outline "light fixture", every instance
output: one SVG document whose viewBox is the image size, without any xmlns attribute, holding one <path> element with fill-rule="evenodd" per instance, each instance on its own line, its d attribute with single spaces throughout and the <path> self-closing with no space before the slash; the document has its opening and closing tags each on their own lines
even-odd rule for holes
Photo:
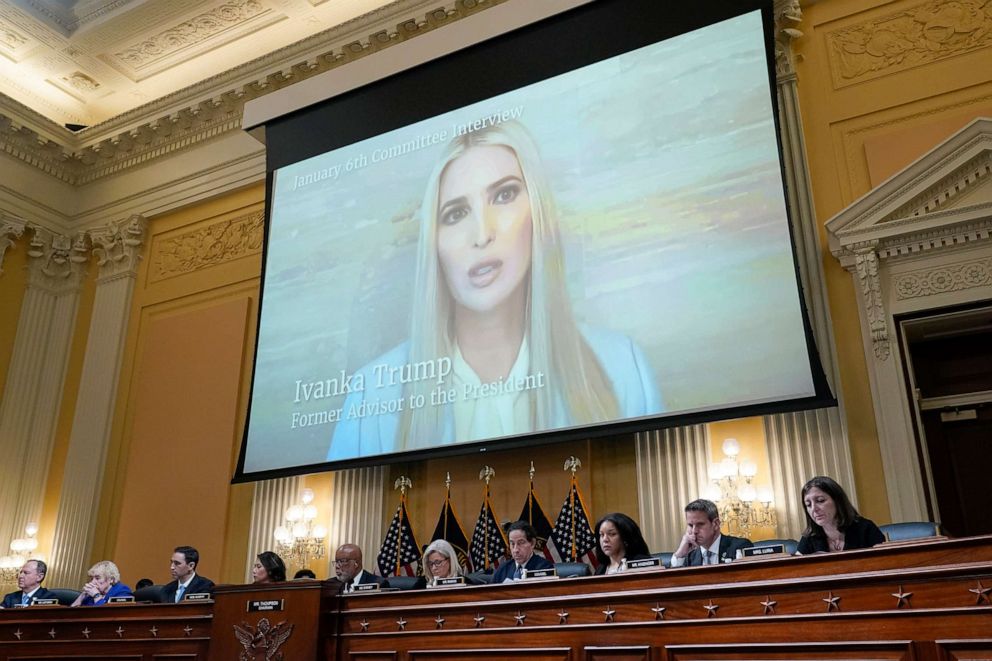
<svg viewBox="0 0 992 661">
<path fill-rule="evenodd" d="M 0 585 L 15 585 L 20 568 L 31 558 L 42 559 L 35 552 L 38 546 L 38 542 L 36 538 L 39 528 L 37 523 L 31 522 L 25 528 L 26 537 L 11 540 L 10 547 L 11 555 L 0 557 Z"/>
<path fill-rule="evenodd" d="M 758 472 L 757 465 L 754 461 L 739 461 L 740 443 L 735 438 L 728 438 L 723 441 L 722 450 L 725 456 L 722 460 L 709 466 L 708 472 L 711 483 L 704 492 L 705 497 L 718 505 L 721 521 L 726 532 L 748 538 L 753 528 L 768 527 L 775 529 L 777 525 L 777 516 L 773 504 L 772 490 L 767 487 L 756 488 L 752 483 Z"/>
<path fill-rule="evenodd" d="M 327 527 L 314 523 L 318 516 L 317 506 L 312 504 L 315 496 L 312 489 L 307 488 L 300 493 L 300 504 L 295 504 L 288 508 L 285 514 L 285 524 L 276 528 L 274 534 L 278 554 L 284 558 L 288 564 L 294 564 L 302 568 L 307 566 L 309 559 L 321 559 L 325 554 L 324 541 L 327 535 Z"/>
</svg>

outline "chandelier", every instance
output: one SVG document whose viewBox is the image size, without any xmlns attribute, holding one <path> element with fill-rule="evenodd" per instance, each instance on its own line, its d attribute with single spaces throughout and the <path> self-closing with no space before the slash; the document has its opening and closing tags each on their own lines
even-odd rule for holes
<svg viewBox="0 0 992 661">
<path fill-rule="evenodd" d="M 740 445 L 736 438 L 727 438 L 722 443 L 723 460 L 709 466 L 710 485 L 706 492 L 707 498 L 718 504 L 721 521 L 727 533 L 749 538 L 753 529 L 766 527 L 775 529 L 777 525 L 777 516 L 773 504 L 773 493 L 771 488 L 767 487 L 756 488 L 752 482 L 757 473 L 757 464 L 750 461 L 739 462 Z"/>
<path fill-rule="evenodd" d="M 14 539 L 10 544 L 11 555 L 0 557 L 0 584 L 7 585 L 12 585 L 16 583 L 17 577 L 21 568 L 28 559 L 39 558 L 34 553 L 38 546 L 37 536 L 38 528 L 38 523 L 28 523 L 25 529 L 26 537 Z"/>
<path fill-rule="evenodd" d="M 301 493 L 301 502 L 288 508 L 285 514 L 286 524 L 276 528 L 274 535 L 277 546 L 277 553 L 285 559 L 288 564 L 294 564 L 302 568 L 307 566 L 309 559 L 321 559 L 325 554 L 324 540 L 327 535 L 326 526 L 314 523 L 318 516 L 317 507 L 313 504 L 314 494 L 312 489 L 306 488 Z"/>
</svg>

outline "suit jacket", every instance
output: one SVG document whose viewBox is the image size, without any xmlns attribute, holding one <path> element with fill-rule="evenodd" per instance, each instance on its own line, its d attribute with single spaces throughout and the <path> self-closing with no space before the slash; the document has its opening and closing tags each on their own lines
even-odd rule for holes
<svg viewBox="0 0 992 661">
<path fill-rule="evenodd" d="M 735 559 L 737 550 L 754 546 L 750 540 L 728 535 L 721 535 L 718 556 L 718 560 L 721 564 L 726 561 Z M 684 566 L 703 566 L 702 553 L 700 549 L 696 548 L 687 555 Z"/>
<path fill-rule="evenodd" d="M 15 591 L 4 596 L 1 607 L 4 608 L 13 608 L 21 604 L 22 595 L 22 591 Z M 39 587 L 32 596 L 32 601 L 35 599 L 47 599 L 56 598 L 56 595 L 40 585 Z"/>
<path fill-rule="evenodd" d="M 515 561 L 511 560 L 505 562 L 498 567 L 492 579 L 492 583 L 502 583 L 507 579 L 512 578 L 516 565 Z M 549 569 L 555 566 L 549 561 L 541 555 L 534 553 L 524 566 L 528 570 Z"/>
<path fill-rule="evenodd" d="M 184 594 L 205 593 L 213 593 L 214 582 L 205 577 L 195 574 Z M 174 603 L 179 584 L 178 580 L 174 580 L 164 586 L 162 593 L 164 603 Z"/>
<path fill-rule="evenodd" d="M 107 604 L 110 597 L 129 596 L 133 596 L 133 593 L 130 587 L 122 583 L 115 583 L 110 589 L 102 601 L 96 603 L 91 596 L 86 595 L 80 605 L 85 606 L 101 606 Z"/>
<path fill-rule="evenodd" d="M 859 516 L 844 531 L 845 539 L 844 550 L 851 550 L 868 548 L 885 541 L 884 535 L 873 521 Z M 829 551 L 829 544 L 827 539 L 823 534 L 814 536 L 803 536 L 798 543 L 797 552 L 804 554 Z"/>
</svg>

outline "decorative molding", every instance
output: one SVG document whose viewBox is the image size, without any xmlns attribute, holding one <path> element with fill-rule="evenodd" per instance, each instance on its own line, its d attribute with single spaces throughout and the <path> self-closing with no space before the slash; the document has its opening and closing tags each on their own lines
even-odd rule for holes
<svg viewBox="0 0 992 661">
<path fill-rule="evenodd" d="M 139 215 L 133 215 L 127 220 L 111 223 L 104 227 L 90 232 L 90 238 L 93 244 L 93 253 L 97 258 L 100 271 L 98 281 L 103 281 L 118 276 L 135 276 L 147 224 L 146 219 Z"/>
<path fill-rule="evenodd" d="M 869 247 L 855 250 L 855 270 L 861 288 L 862 300 L 875 356 L 880 360 L 885 360 L 889 357 L 890 351 L 888 330 L 879 274 L 879 266 L 878 257 L 874 249 Z"/>
<path fill-rule="evenodd" d="M 795 56 L 790 45 L 795 40 L 805 35 L 798 27 L 802 21 L 802 10 L 799 0 L 775 0 L 774 6 L 775 18 L 775 60 L 778 82 L 782 83 L 786 79 L 795 78 Z"/>
<path fill-rule="evenodd" d="M 216 265 L 260 252 L 263 238 L 264 212 L 259 210 L 249 214 L 199 227 L 174 236 L 154 241 L 149 264 L 149 282 L 155 282 Z"/>
<path fill-rule="evenodd" d="M 0 274 L 3 274 L 3 261 L 7 249 L 14 246 L 14 240 L 18 238 L 22 235 L 26 225 L 24 221 L 17 219 L 10 219 L 4 218 L 0 224 Z"/>
<path fill-rule="evenodd" d="M 985 0 L 931 0 L 905 10 L 828 33 L 826 37 L 831 72 L 835 89 L 931 63 L 992 45 L 992 14 L 988 13 Z"/>
<path fill-rule="evenodd" d="M 80 71 L 76 71 L 66 76 L 60 77 L 60 81 L 72 88 L 80 92 L 86 93 L 90 93 L 94 92 L 101 87 L 100 83 L 90 76 Z"/>
<path fill-rule="evenodd" d="M 978 287 L 992 286 L 992 258 L 984 258 L 931 268 L 921 269 L 901 274 L 894 279 L 893 287 L 898 301 L 929 296 Z"/>
<path fill-rule="evenodd" d="M 90 246 L 84 234 L 79 234 L 74 239 L 68 236 L 51 232 L 46 229 L 32 226 L 33 234 L 28 247 L 27 254 L 32 259 L 29 263 L 29 286 L 41 288 L 53 293 L 64 290 L 77 290 L 86 274 L 86 267 L 90 258 Z"/>
<path fill-rule="evenodd" d="M 114 57 L 136 69 L 139 69 L 189 47 L 213 37 L 241 23 L 270 11 L 256 0 L 233 0 L 194 17 L 137 44 L 114 53 Z"/>
<path fill-rule="evenodd" d="M 247 101 L 353 61 L 502 3 L 507 0 L 456 0 L 451 8 L 440 6 L 425 13 L 423 19 L 412 17 L 401 20 L 393 30 L 378 29 L 365 38 L 346 41 L 353 32 L 388 18 L 391 7 L 382 8 L 307 39 L 287 49 L 265 56 L 117 117 L 105 123 L 74 134 L 35 113 L 30 113 L 34 126 L 30 128 L 0 112 L 0 150 L 72 185 L 86 184 L 158 158 L 190 149 L 200 143 L 230 132 L 241 130 L 243 107 Z M 323 43 L 342 43 L 314 57 Z M 223 90 L 225 80 L 231 80 L 232 87 Z M 290 65 L 294 56 L 305 58 Z"/>
</svg>

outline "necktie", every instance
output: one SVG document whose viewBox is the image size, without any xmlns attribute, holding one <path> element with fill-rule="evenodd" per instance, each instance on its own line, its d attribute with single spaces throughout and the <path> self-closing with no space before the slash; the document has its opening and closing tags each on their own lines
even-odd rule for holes
<svg viewBox="0 0 992 661">
<path fill-rule="evenodd" d="M 711 565 L 716 564 L 715 554 L 713 551 L 707 550 L 706 554 L 707 560 L 707 564 Z"/>
<path fill-rule="evenodd" d="M 28 594 L 22 592 L 21 604 L 24 606 L 28 606 L 30 599 L 28 595 Z"/>
<path fill-rule="evenodd" d="M 514 571 L 513 576 L 514 579 L 518 579 L 522 578 L 522 566 L 518 564 L 517 564 Z"/>
<path fill-rule="evenodd" d="M 186 587 L 182 585 L 179 585 L 176 594 L 175 602 L 177 603 L 181 601 L 185 592 Z"/>
</svg>

